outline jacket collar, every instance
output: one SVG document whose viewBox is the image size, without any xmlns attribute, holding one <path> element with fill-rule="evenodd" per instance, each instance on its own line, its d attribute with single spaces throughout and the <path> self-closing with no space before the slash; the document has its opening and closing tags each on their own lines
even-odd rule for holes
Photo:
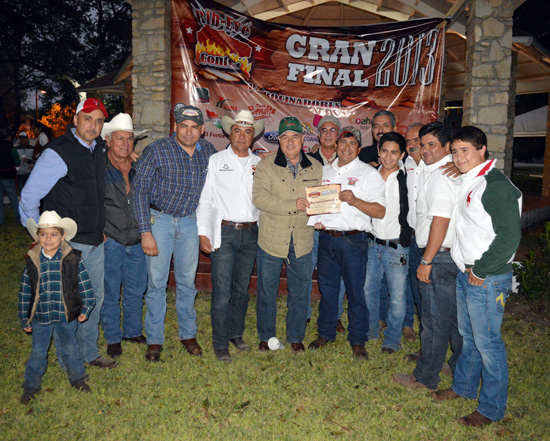
<svg viewBox="0 0 550 441">
<path fill-rule="evenodd" d="M 275 165 L 276 165 L 280 167 L 286 168 L 287 166 L 286 158 L 280 147 L 279 147 L 277 151 L 275 161 L 274 160 Z M 311 166 L 312 164 L 310 160 L 308 158 L 306 154 L 302 153 L 301 158 L 300 166 L 303 170 L 304 169 Z"/>
</svg>

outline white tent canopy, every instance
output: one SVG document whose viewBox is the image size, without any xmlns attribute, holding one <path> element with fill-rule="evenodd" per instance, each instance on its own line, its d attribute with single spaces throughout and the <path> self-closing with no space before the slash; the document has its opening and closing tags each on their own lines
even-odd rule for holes
<svg viewBox="0 0 550 441">
<path fill-rule="evenodd" d="M 548 105 L 522 114 L 515 117 L 514 128 L 514 137 L 545 137 L 547 129 L 548 109 Z"/>
</svg>

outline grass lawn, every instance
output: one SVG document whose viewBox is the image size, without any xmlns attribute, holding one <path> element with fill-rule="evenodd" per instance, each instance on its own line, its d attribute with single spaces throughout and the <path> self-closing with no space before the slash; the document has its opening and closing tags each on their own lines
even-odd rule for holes
<svg viewBox="0 0 550 441">
<path fill-rule="evenodd" d="M 70 387 L 66 376 L 55 361 L 55 350 L 51 349 L 48 370 L 43 378 L 42 391 L 29 407 L 19 404 L 25 362 L 30 353 L 31 338 L 22 331 L 17 316 L 17 296 L 19 279 L 23 268 L 23 258 L 30 241 L 24 228 L 16 227 L 8 209 L 8 223 L 0 227 L 0 440 L 192 440 L 244 439 L 257 440 L 315 440 L 338 439 L 377 440 L 550 440 L 550 349 L 549 328 L 527 321 L 521 316 L 506 314 L 502 332 L 508 349 L 510 372 L 508 411 L 503 421 L 483 428 L 473 429 L 461 426 L 456 419 L 476 409 L 476 401 L 463 400 L 436 404 L 425 391 L 407 390 L 391 382 L 393 372 L 411 372 L 414 367 L 403 359 L 404 355 L 417 349 L 417 344 L 405 343 L 402 351 L 392 355 L 381 354 L 379 341 L 368 342 L 369 361 L 354 361 L 344 335 L 339 335 L 335 343 L 317 351 L 294 355 L 288 346 L 284 350 L 265 354 L 256 350 L 242 354 L 230 349 L 234 363 L 226 365 L 216 361 L 212 350 L 208 293 L 200 293 L 197 299 L 199 338 L 205 353 L 201 359 L 188 356 L 178 341 L 173 292 L 169 292 L 165 346 L 160 363 L 145 362 L 145 346 L 123 342 L 123 354 L 116 369 L 108 371 L 87 367 L 92 394 L 80 393 Z M 252 297 L 244 338 L 257 349 L 255 301 Z M 278 335 L 284 341 L 285 302 L 282 297 L 279 301 Z M 307 330 L 306 344 L 315 338 L 315 316 Z M 447 387 L 452 383 L 448 377 L 442 377 L 441 387 Z M 105 355 L 106 341 L 100 336 L 100 351 Z"/>
</svg>

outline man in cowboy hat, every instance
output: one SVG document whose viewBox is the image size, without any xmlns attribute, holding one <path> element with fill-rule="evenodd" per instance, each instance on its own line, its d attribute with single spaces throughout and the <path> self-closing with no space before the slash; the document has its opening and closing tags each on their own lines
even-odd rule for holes
<svg viewBox="0 0 550 441">
<path fill-rule="evenodd" d="M 83 360 L 90 365 L 105 368 L 114 368 L 117 361 L 100 356 L 98 346 L 100 312 L 104 296 L 104 257 L 103 230 L 105 223 L 104 197 L 105 193 L 105 159 L 103 153 L 104 142 L 100 135 L 105 119 L 108 115 L 102 102 L 94 98 L 89 98 L 78 104 L 73 120 L 66 133 L 48 143 L 46 148 L 36 163 L 22 192 L 19 209 L 23 226 L 30 217 L 38 222 L 40 202 L 43 198 L 44 210 L 55 210 L 60 216 L 73 218 L 79 226 L 77 234 L 70 243 L 73 248 L 80 250 L 92 283 L 96 304 L 87 321 L 77 324 L 77 342 Z"/>
<path fill-rule="evenodd" d="M 174 270 L 176 281 L 176 307 L 178 318 L 178 332 L 181 343 L 190 355 L 201 356 L 202 350 L 196 338 L 197 330 L 194 302 L 197 292 L 194 284 L 199 254 L 199 240 L 197 231 L 196 210 L 205 180 L 210 156 L 216 152 L 212 144 L 200 137 L 204 134 L 204 121 L 202 111 L 195 107 L 177 103 L 173 111 L 175 122 L 174 135 L 151 144 L 145 149 L 138 165 L 133 194 L 133 210 L 137 220 L 143 249 L 147 256 L 148 276 L 148 287 L 146 297 L 147 311 L 145 321 L 148 347 L 144 358 L 149 361 L 159 361 L 164 340 L 164 324 L 166 313 L 166 289 L 170 268 L 171 255 L 174 254 Z"/>
<path fill-rule="evenodd" d="M 147 285 L 147 269 L 145 255 L 141 246 L 141 238 L 131 204 L 133 183 L 136 171 L 131 156 L 134 149 L 134 139 L 146 131 L 134 131 L 131 115 L 121 112 L 109 122 L 104 124 L 101 135 L 105 139 L 108 149 L 106 153 L 105 188 L 105 210 L 106 220 L 103 232 L 105 236 L 105 296 L 101 311 L 101 323 L 108 346 L 107 350 L 108 356 L 115 357 L 122 355 L 121 340 L 146 344 L 146 339 L 142 334 L 143 299 Z M 120 326 L 121 322 L 120 289 L 123 284 L 123 297 L 122 306 L 123 312 L 122 331 Z"/>
<path fill-rule="evenodd" d="M 255 122 L 252 113 L 247 110 L 241 110 L 234 118 L 223 116 L 221 122 L 224 132 L 229 136 L 230 144 L 228 148 L 210 157 L 207 176 L 197 210 L 197 222 L 201 251 L 211 254 L 213 291 L 211 298 L 211 313 L 213 336 L 213 346 L 217 359 L 223 362 L 232 362 L 228 349 L 229 342 L 233 343 L 239 351 L 247 351 L 251 349 L 242 338 L 245 327 L 245 318 L 249 299 L 248 287 L 257 252 L 258 224 L 259 212 L 252 202 L 252 188 L 256 165 L 261 159 L 250 151 L 253 141 L 262 131 L 264 127 L 263 121 Z"/>
</svg>

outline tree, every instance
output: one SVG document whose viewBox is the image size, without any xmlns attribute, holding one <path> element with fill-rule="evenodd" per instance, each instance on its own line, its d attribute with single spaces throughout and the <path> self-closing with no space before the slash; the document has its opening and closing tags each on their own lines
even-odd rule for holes
<svg viewBox="0 0 550 441">
<path fill-rule="evenodd" d="M 76 103 L 70 104 L 72 105 L 63 106 L 59 103 L 54 103 L 49 109 L 45 115 L 40 119 L 40 122 L 45 125 L 50 127 L 54 132 L 56 137 L 61 135 L 65 133 L 67 129 L 67 125 L 72 121 L 74 114 Z"/>
<path fill-rule="evenodd" d="M 2 11 L 0 15 L 0 39 L 2 46 L 0 53 L 0 118 L 4 118 L 8 107 L 13 107 L 14 120 L 18 121 L 22 102 L 27 91 L 33 96 L 37 88 L 47 90 L 46 104 L 58 101 L 63 105 L 77 101 L 76 86 L 118 68 L 131 52 L 131 6 L 124 0 L 26 0 L 22 1 L 0 0 Z"/>
</svg>

